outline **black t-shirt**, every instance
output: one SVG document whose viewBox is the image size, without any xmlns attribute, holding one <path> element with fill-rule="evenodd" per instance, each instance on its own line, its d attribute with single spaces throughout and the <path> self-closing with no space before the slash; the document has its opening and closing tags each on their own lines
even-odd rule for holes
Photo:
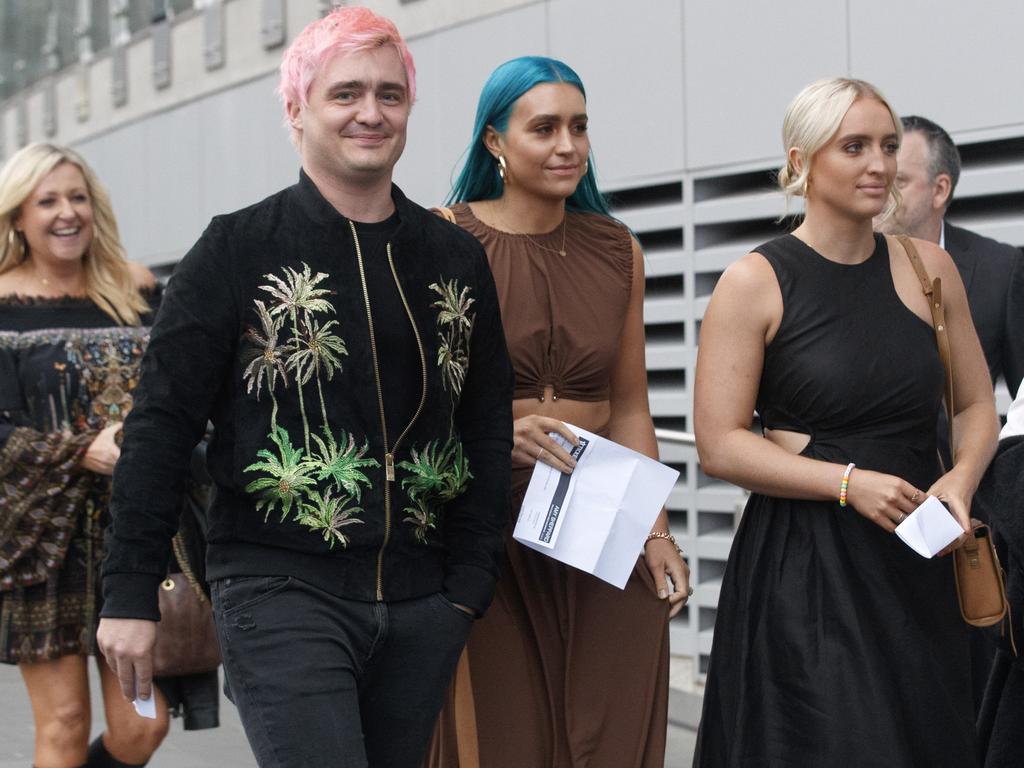
<svg viewBox="0 0 1024 768">
<path fill-rule="evenodd" d="M 398 228 L 400 220 L 397 211 L 381 222 L 367 223 L 354 221 L 361 248 L 373 323 L 389 444 L 391 448 L 414 414 L 418 404 L 422 374 L 416 342 L 405 307 L 400 296 L 387 256 L 387 245 Z"/>
</svg>

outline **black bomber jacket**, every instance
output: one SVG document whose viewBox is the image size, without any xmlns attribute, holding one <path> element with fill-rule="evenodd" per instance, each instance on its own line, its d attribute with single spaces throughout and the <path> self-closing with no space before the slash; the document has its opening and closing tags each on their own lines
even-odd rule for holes
<svg viewBox="0 0 1024 768">
<path fill-rule="evenodd" d="M 158 619 L 157 588 L 165 570 L 191 451 L 211 419 L 215 429 L 206 460 L 217 491 L 209 515 L 207 575 L 210 580 L 240 575 L 282 575 L 302 579 L 343 598 L 371 601 L 401 600 L 438 592 L 483 614 L 493 594 L 508 509 L 511 441 L 512 371 L 504 340 L 494 284 L 483 249 L 472 236 L 392 191 L 400 224 L 389 244 L 391 267 L 405 310 L 402 317 L 376 317 L 353 227 L 324 198 L 304 173 L 298 183 L 244 210 L 216 218 L 176 269 L 153 327 L 115 473 L 103 576 L 103 617 Z M 382 322 L 412 323 L 416 375 L 408 381 L 381 381 L 372 327 Z M 398 389 L 417 409 L 401 430 L 388 430 L 388 392 Z"/>
</svg>

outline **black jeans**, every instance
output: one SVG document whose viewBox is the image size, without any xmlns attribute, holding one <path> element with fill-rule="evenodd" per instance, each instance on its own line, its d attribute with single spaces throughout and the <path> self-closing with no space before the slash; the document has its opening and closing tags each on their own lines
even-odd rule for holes
<svg viewBox="0 0 1024 768">
<path fill-rule="evenodd" d="M 212 597 L 227 682 L 258 764 L 265 768 L 419 768 L 444 696 L 473 619 L 439 594 L 403 601 L 376 603 L 341 599 L 291 576 L 225 578 L 212 583 Z"/>
</svg>

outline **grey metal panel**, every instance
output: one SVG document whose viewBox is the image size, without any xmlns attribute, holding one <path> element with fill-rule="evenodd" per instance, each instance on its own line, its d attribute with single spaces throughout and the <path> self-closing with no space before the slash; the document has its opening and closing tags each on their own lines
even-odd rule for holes
<svg viewBox="0 0 1024 768">
<path fill-rule="evenodd" d="M 225 13 L 223 4 L 221 0 L 212 0 L 203 10 L 204 24 L 204 63 L 207 70 L 213 70 L 223 67 L 226 62 L 225 41 Z"/>
<path fill-rule="evenodd" d="M 684 4 L 684 91 L 686 95 L 686 138 L 687 166 L 694 169 L 781 156 L 780 130 L 785 107 L 803 86 L 818 78 L 845 74 L 847 69 L 846 0 L 790 0 L 784 4 L 759 0 L 752 2 L 728 0 L 721 2 L 688 2 Z"/>
<path fill-rule="evenodd" d="M 646 176 L 680 173 L 684 166 L 684 104 L 682 88 L 678 87 L 683 72 L 683 2 L 594 2 L 590 0 L 563 0 L 548 4 L 548 31 L 551 55 L 565 61 L 578 72 L 587 90 L 590 131 L 600 183 L 614 186 Z"/>
<path fill-rule="evenodd" d="M 151 194 L 151 187 L 158 183 L 167 184 L 174 176 L 160 176 L 159 183 L 155 177 L 153 159 L 159 154 L 148 150 L 143 132 L 137 124 L 106 134 L 99 138 L 76 147 L 94 169 L 101 181 L 110 193 L 115 214 L 129 259 L 145 261 L 141 256 L 148 245 L 152 248 L 152 240 L 148 243 L 132 236 L 132 232 L 138 232 L 145 229 L 148 209 L 159 204 Z M 154 240 L 161 233 L 153 232 Z M 165 214 L 173 213 L 165 210 Z"/>
<path fill-rule="evenodd" d="M 283 44 L 286 39 L 286 17 L 285 0 L 262 0 L 261 11 L 261 41 L 264 48 L 271 49 Z"/>
<path fill-rule="evenodd" d="M 896 3 L 879 0 L 859 0 L 850 3 L 850 32 L 853 73 L 880 86 L 899 114 L 925 114 L 952 133 L 979 128 L 1024 123 L 1024 86 L 1020 75 L 1024 70 L 1024 48 L 1021 44 L 1021 31 L 1024 27 L 1024 5 L 1016 0 L 992 0 L 983 3 L 935 2 L 912 0 Z"/>
<path fill-rule="evenodd" d="M 284 118 L 274 91 L 276 77 L 272 75 L 136 122 L 79 146 L 110 191 L 126 248 L 132 258 L 148 264 L 160 264 L 179 260 L 200 235 L 212 216 L 248 205 L 296 181 L 300 162 L 282 124 Z"/>
<path fill-rule="evenodd" d="M 80 64 L 75 74 L 75 113 L 76 117 L 79 122 L 84 122 L 89 119 L 91 112 L 91 68 L 86 64 Z"/>
<path fill-rule="evenodd" d="M 422 203 L 437 204 L 447 195 L 470 139 L 477 100 L 482 86 L 495 67 L 513 57 L 529 54 L 546 54 L 544 5 L 530 5 L 445 30 L 443 34 L 426 36 L 409 42 L 417 67 L 418 102 L 414 107 L 409 126 L 407 148 L 396 169 L 396 180 L 410 197 Z"/>
<path fill-rule="evenodd" d="M 153 58 L 152 73 L 154 88 L 161 89 L 170 86 L 172 81 L 172 67 L 173 57 L 171 33 L 171 24 L 166 18 L 153 25 L 151 30 L 152 40 L 152 52 Z"/>
<path fill-rule="evenodd" d="M 56 135 L 58 124 L 57 120 L 58 112 L 56 89 L 56 77 L 50 76 L 42 83 L 43 109 L 43 130 L 44 134 L 47 138 L 51 138 Z"/>
<path fill-rule="evenodd" d="M 112 104 L 116 107 L 126 105 L 128 98 L 128 65 L 127 48 L 123 45 L 116 45 L 110 50 L 112 76 L 111 85 Z"/>
<path fill-rule="evenodd" d="M 223 93 L 216 98 L 203 100 L 197 104 L 196 118 L 203 127 L 200 184 L 204 191 L 203 208 L 210 215 L 234 210 L 251 204 L 297 181 L 299 160 L 282 127 L 283 113 L 273 90 L 274 78 L 266 78 Z M 267 162 L 273 157 L 275 163 Z"/>
<path fill-rule="evenodd" d="M 28 97 L 28 94 L 22 94 L 17 101 L 15 109 L 15 138 L 17 147 L 23 147 L 27 145 L 29 141 Z"/>
</svg>

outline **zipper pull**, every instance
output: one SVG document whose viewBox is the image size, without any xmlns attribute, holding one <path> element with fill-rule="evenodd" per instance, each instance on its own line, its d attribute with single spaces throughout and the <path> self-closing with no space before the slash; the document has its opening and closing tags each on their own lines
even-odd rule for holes
<svg viewBox="0 0 1024 768">
<path fill-rule="evenodd" d="M 394 455 L 391 453 L 385 453 L 385 464 L 386 480 L 390 482 L 394 482 L 395 478 Z"/>
</svg>

